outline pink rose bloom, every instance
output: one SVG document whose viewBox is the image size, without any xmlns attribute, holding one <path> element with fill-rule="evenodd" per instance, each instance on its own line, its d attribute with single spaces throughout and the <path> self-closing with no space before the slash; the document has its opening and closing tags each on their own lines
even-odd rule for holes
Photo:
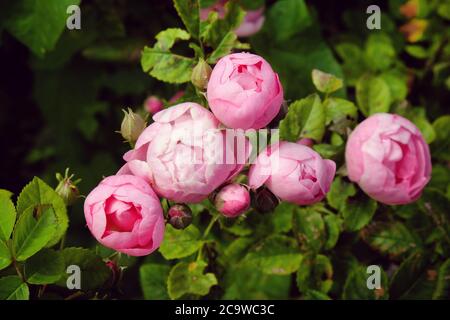
<svg viewBox="0 0 450 320">
<path fill-rule="evenodd" d="M 249 208 L 250 204 L 250 195 L 248 190 L 246 186 L 237 183 L 233 183 L 225 186 L 215 195 L 214 202 L 216 207 L 224 216 L 232 218 L 238 216 L 244 212 Z"/>
<path fill-rule="evenodd" d="M 154 96 L 151 96 L 147 98 L 144 103 L 145 110 L 151 114 L 154 114 L 158 112 L 163 109 L 164 106 L 163 103 L 158 97 Z"/>
<path fill-rule="evenodd" d="M 247 11 L 241 24 L 235 31 L 236 35 L 239 37 L 248 37 L 256 33 L 261 29 L 263 25 L 265 20 L 264 14 L 264 7 L 261 7 L 260 9 Z M 220 0 L 210 7 L 206 8 L 200 10 L 200 19 L 203 21 L 207 20 L 209 13 L 213 11 L 217 12 L 220 19 L 223 19 L 225 15 L 225 5 L 227 2 L 227 0 Z"/>
<path fill-rule="evenodd" d="M 107 177 L 94 189 L 90 193 L 85 200 L 84 207 L 85 218 L 89 229 L 94 236 L 102 245 L 132 256 L 141 256 L 148 255 L 159 247 L 163 239 L 165 224 L 162 208 L 159 200 L 148 183 L 141 178 L 129 175 Z"/>
<path fill-rule="evenodd" d="M 281 199 L 290 202 L 301 205 L 307 205 L 315 203 L 323 199 L 326 194 L 329 190 L 336 171 L 336 166 L 333 161 L 326 159 L 322 159 L 318 153 L 306 146 L 297 143 L 285 142 L 281 142 L 271 146 L 262 152 L 257 158 L 255 164 L 251 166 L 249 174 L 249 183 L 251 188 L 255 189 L 260 187 L 264 184 L 277 196 Z"/>
<path fill-rule="evenodd" d="M 187 102 L 165 109 L 153 116 L 154 123 L 147 127 L 136 142 L 135 149 L 128 152 L 123 156 L 127 163 L 119 170 L 118 174 L 132 174 L 140 176 L 149 181 L 157 194 L 170 200 L 183 203 L 192 203 L 199 202 L 206 198 L 212 191 L 231 178 L 241 170 L 250 151 L 249 141 L 245 139 L 245 155 L 237 161 L 233 144 L 225 142 L 225 132 L 218 129 L 219 123 L 212 113 L 202 106 L 195 103 Z M 230 158 L 224 159 L 225 156 Z"/>
<path fill-rule="evenodd" d="M 281 107 L 283 100 L 283 90 L 277 74 L 272 69 L 268 62 L 261 57 L 250 53 L 237 53 L 228 55 L 220 59 L 213 70 L 207 88 L 207 98 L 211 109 L 214 114 L 222 123 L 231 128 L 236 128 L 247 129 L 252 128 L 257 129 L 265 127 L 278 113 Z"/>
<path fill-rule="evenodd" d="M 408 120 L 398 115 L 393 114 L 379 113 L 371 116 L 359 124 L 351 134 L 346 145 L 346 164 L 350 180 L 355 182 L 370 196 L 380 202 L 391 205 L 400 204 L 406 204 L 417 200 L 420 196 L 422 190 L 430 179 L 431 171 L 431 162 L 429 148 L 418 128 Z"/>
</svg>

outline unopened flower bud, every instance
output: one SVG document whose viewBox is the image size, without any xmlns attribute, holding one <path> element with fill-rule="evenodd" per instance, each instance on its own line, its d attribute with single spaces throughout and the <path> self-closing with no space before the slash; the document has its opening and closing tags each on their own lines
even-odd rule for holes
<svg viewBox="0 0 450 320">
<path fill-rule="evenodd" d="M 247 187 L 241 184 L 233 183 L 225 186 L 215 195 L 214 200 L 214 204 L 218 211 L 222 213 L 225 217 L 233 218 L 238 216 L 243 213 L 249 208 L 250 204 L 250 195 Z"/>
<path fill-rule="evenodd" d="M 79 197 L 79 191 L 76 185 L 82 180 L 80 179 L 73 181 L 74 174 L 69 175 L 69 168 L 67 168 L 64 177 L 59 173 L 56 174 L 56 177 L 59 182 L 55 190 L 61 197 L 64 201 L 67 206 L 73 205 Z"/>
<path fill-rule="evenodd" d="M 163 103 L 158 97 L 154 96 L 149 96 L 145 101 L 144 103 L 144 107 L 147 112 L 151 114 L 154 114 L 162 110 L 164 105 Z"/>
<path fill-rule="evenodd" d="M 265 187 L 261 187 L 254 192 L 252 202 L 253 200 L 253 207 L 258 211 L 262 213 L 266 213 L 271 212 L 276 208 L 279 203 L 279 199 L 268 189 Z"/>
<path fill-rule="evenodd" d="M 186 205 L 184 204 L 175 204 L 169 208 L 168 214 L 168 218 L 169 222 L 174 228 L 179 229 L 184 229 L 190 225 L 192 221 L 192 212 L 190 208 Z"/>
<path fill-rule="evenodd" d="M 123 110 L 125 115 L 122 122 L 121 126 L 121 130 L 120 132 L 123 138 L 131 144 L 134 144 L 137 140 L 139 136 L 145 128 L 146 124 L 143 118 L 139 114 L 135 113 L 130 109 L 127 111 Z"/>
<path fill-rule="evenodd" d="M 205 62 L 202 58 L 194 68 L 192 72 L 191 78 L 191 82 L 198 88 L 202 90 L 206 88 L 212 71 L 212 69 L 207 62 Z"/>
</svg>

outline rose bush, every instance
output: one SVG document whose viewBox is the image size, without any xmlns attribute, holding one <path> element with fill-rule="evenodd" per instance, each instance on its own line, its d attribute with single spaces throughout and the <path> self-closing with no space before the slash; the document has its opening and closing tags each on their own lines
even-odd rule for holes
<svg viewBox="0 0 450 320">
<path fill-rule="evenodd" d="M 66 30 L 67 1 L 39 1 L 39 10 L 28 10 L 31 0 L 0 3 L 0 61 L 5 81 L 0 81 L 0 104 L 6 113 L 0 120 L 3 133 L 0 200 L 0 299 L 297 299 L 447 299 L 449 295 L 450 255 L 449 116 L 446 107 L 449 84 L 448 4 L 438 1 L 391 1 L 381 3 L 381 30 L 375 30 L 376 14 L 367 14 L 368 5 L 361 1 L 247 0 L 219 1 L 209 0 L 137 1 L 81 1 L 81 29 Z M 56 174 L 68 166 L 74 173 Z M 78 265 L 82 277 L 77 280 L 75 275 Z"/>
</svg>

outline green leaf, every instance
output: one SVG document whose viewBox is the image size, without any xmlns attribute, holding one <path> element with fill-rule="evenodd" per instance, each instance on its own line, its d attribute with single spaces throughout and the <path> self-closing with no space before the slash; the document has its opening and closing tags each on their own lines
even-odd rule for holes
<svg viewBox="0 0 450 320">
<path fill-rule="evenodd" d="M 11 12 L 8 16 L 5 22 L 6 29 L 20 41 L 26 45 L 35 55 L 42 56 L 47 52 L 53 49 L 60 36 L 66 27 L 66 21 L 69 16 L 66 12 L 67 8 L 71 5 L 79 5 L 80 0 L 48 0 L 44 1 L 36 0 L 24 0 L 17 1 Z"/>
<path fill-rule="evenodd" d="M 388 287 L 387 282 L 387 277 L 383 269 L 381 269 L 381 289 L 369 289 L 367 286 L 367 282 L 368 278 L 371 274 L 367 273 L 366 267 L 360 266 L 356 267 L 352 268 L 345 282 L 343 290 L 342 297 L 345 300 L 374 300 L 383 299 L 387 298 L 387 291 Z"/>
<path fill-rule="evenodd" d="M 428 255 L 421 251 L 417 251 L 412 253 L 409 257 L 402 262 L 398 269 L 394 273 L 390 282 L 389 294 L 392 299 L 398 299 L 410 290 L 413 285 L 424 271 L 427 265 Z"/>
<path fill-rule="evenodd" d="M 310 138 L 320 142 L 325 132 L 325 113 L 323 105 L 320 100 L 319 96 L 317 94 L 313 94 L 304 99 L 298 100 L 290 104 L 287 115 L 280 123 L 280 139 L 295 142 L 300 138 Z"/>
<path fill-rule="evenodd" d="M 331 300 L 331 299 L 328 295 L 316 290 L 307 290 L 303 298 L 306 300 Z"/>
<path fill-rule="evenodd" d="M 298 250 L 296 242 L 294 239 L 286 236 L 278 235 L 271 235 L 260 243 L 253 247 L 245 257 L 245 262 L 259 269 L 264 273 L 269 274 L 286 275 L 294 272 L 298 269 L 302 256 Z"/>
<path fill-rule="evenodd" d="M 328 202 L 330 206 L 337 210 L 341 210 L 348 198 L 354 196 L 356 193 L 356 189 L 353 183 L 347 182 L 341 177 L 336 177 L 333 181 L 331 185 L 330 190 L 326 196 Z"/>
<path fill-rule="evenodd" d="M 332 97 L 325 100 L 323 104 L 325 109 L 326 119 L 326 126 L 332 122 L 337 122 L 342 119 L 348 117 L 355 119 L 357 118 L 357 114 L 358 110 L 354 103 L 345 99 Z"/>
<path fill-rule="evenodd" d="M 327 233 L 327 237 L 326 241 L 324 245 L 324 249 L 328 250 L 333 248 L 336 244 L 339 238 L 340 233 L 342 228 L 343 220 L 336 215 L 330 214 L 326 216 L 325 215 L 324 220 L 325 224 Z"/>
<path fill-rule="evenodd" d="M 236 46 L 237 38 L 236 34 L 234 32 L 230 31 L 224 37 L 218 45 L 217 47 L 211 54 L 206 61 L 210 64 L 214 64 L 222 57 L 231 53 L 232 49 Z"/>
<path fill-rule="evenodd" d="M 436 138 L 433 144 L 433 156 L 434 156 L 450 161 L 450 115 L 445 115 L 436 119 L 433 123 L 433 127 L 436 134 Z"/>
<path fill-rule="evenodd" d="M 428 54 L 427 50 L 421 46 L 417 45 L 408 45 L 404 48 L 407 53 L 413 57 L 420 59 L 424 59 L 427 58 Z"/>
<path fill-rule="evenodd" d="M 12 230 L 13 230 L 16 218 L 16 210 L 12 201 L 7 196 L 2 194 L 0 197 L 0 240 L 6 241 L 10 238 Z"/>
<path fill-rule="evenodd" d="M 5 198 L 11 199 L 11 198 L 13 194 L 13 193 L 5 189 L 0 189 L 0 197 L 7 197 Z"/>
<path fill-rule="evenodd" d="M 25 277 L 28 283 L 33 284 L 48 284 L 53 283 L 60 279 L 62 275 L 65 271 L 64 266 L 65 266 L 63 257 L 61 253 L 50 249 L 44 249 L 39 252 L 26 261 L 24 269 Z"/>
<path fill-rule="evenodd" d="M 86 291 L 92 290 L 101 287 L 111 275 L 111 272 L 102 259 L 91 250 L 83 248 L 70 247 L 64 249 L 62 252 L 65 264 L 65 269 L 66 271 L 68 266 L 73 265 L 79 266 L 81 271 L 81 290 Z M 71 275 L 63 271 L 62 277 L 57 282 L 58 286 L 66 287 L 67 278 Z"/>
<path fill-rule="evenodd" d="M 382 73 L 380 76 L 385 82 L 389 88 L 391 97 L 393 101 L 403 101 L 406 97 L 408 93 L 407 76 L 399 71 L 397 70 L 390 70 Z"/>
<path fill-rule="evenodd" d="M 0 279 L 0 300 L 29 300 L 29 290 L 27 284 L 23 282 L 18 276 L 7 276 Z"/>
<path fill-rule="evenodd" d="M 199 8 L 199 0 L 173 0 L 176 9 L 178 14 L 189 32 L 195 39 L 199 37 L 200 28 L 199 30 L 200 25 Z"/>
<path fill-rule="evenodd" d="M 141 266 L 139 271 L 140 275 L 140 282 L 143 293 L 145 299 L 150 300 L 164 300 L 169 298 L 166 285 L 170 270 L 170 266 L 168 265 L 153 263 L 149 263 Z"/>
<path fill-rule="evenodd" d="M 12 260 L 11 254 L 9 249 L 6 243 L 0 240 L 0 270 L 1 270 L 7 267 L 11 264 Z"/>
<path fill-rule="evenodd" d="M 280 42 L 288 40 L 293 36 L 312 24 L 312 20 L 304 0 L 279 0 L 273 5 L 267 13 L 267 19 L 265 23 L 265 28 L 269 30 L 274 38 L 274 40 Z"/>
<path fill-rule="evenodd" d="M 207 295 L 211 287 L 217 284 L 216 276 L 212 273 L 204 273 L 204 270 L 207 265 L 205 261 L 199 261 L 190 263 L 184 262 L 180 262 L 171 269 L 168 279 L 168 291 L 170 299 L 178 299 L 186 294 Z"/>
<path fill-rule="evenodd" d="M 437 299 L 447 299 L 449 295 L 450 291 L 450 259 L 448 259 L 439 267 L 438 272 L 438 277 L 436 281 L 436 286 L 432 296 L 432 299 L 436 300 Z"/>
<path fill-rule="evenodd" d="M 29 184 L 24 187 L 18 198 L 17 205 L 17 212 L 19 216 L 24 212 L 24 210 L 32 206 L 34 207 L 40 205 L 50 205 L 53 207 L 56 218 L 55 224 L 56 228 L 56 232 L 51 240 L 48 244 L 49 247 L 57 243 L 65 233 L 68 227 L 69 221 L 65 204 L 62 198 L 49 186 L 43 181 L 36 176 Z"/>
<path fill-rule="evenodd" d="M 391 256 L 398 256 L 404 254 L 421 246 L 420 238 L 411 231 L 401 222 L 390 222 L 386 223 L 378 222 L 370 225 L 362 231 L 362 238 L 373 248 L 384 254 L 388 254 Z"/>
<path fill-rule="evenodd" d="M 390 107 L 391 99 L 390 91 L 388 86 L 384 80 L 380 77 L 376 77 L 368 75 L 364 75 L 357 81 L 356 86 L 356 98 L 358 106 L 363 114 L 367 117 L 373 114 L 377 113 L 388 112 Z"/>
<path fill-rule="evenodd" d="M 156 37 L 157 41 L 153 47 L 144 47 L 141 58 L 141 64 L 143 71 L 160 80 L 171 83 L 182 83 L 190 81 L 191 73 L 195 63 L 194 59 L 171 53 L 170 50 L 177 40 L 186 40 L 190 39 L 190 35 L 185 30 L 174 28 L 170 28 L 158 33 Z"/>
<path fill-rule="evenodd" d="M 275 209 L 272 215 L 272 220 L 274 227 L 274 233 L 285 233 L 289 232 L 292 228 L 292 222 L 293 212 L 299 207 L 295 205 L 287 202 L 281 202 Z"/>
<path fill-rule="evenodd" d="M 226 270 L 225 278 L 223 284 L 225 291 L 223 299 L 261 299 L 265 300 L 270 299 L 288 299 L 291 285 L 291 276 L 270 275 L 262 272 L 258 269 L 255 269 L 254 266 L 247 264 L 231 264 Z"/>
<path fill-rule="evenodd" d="M 382 33 L 370 33 L 365 46 L 365 57 L 367 65 L 369 68 L 375 71 L 385 70 L 390 67 L 393 63 L 395 59 L 396 53 L 390 38 L 386 34 Z"/>
<path fill-rule="evenodd" d="M 342 66 L 343 72 L 344 70 L 346 84 L 350 86 L 354 86 L 359 78 L 360 78 L 367 69 L 364 54 L 360 47 L 354 43 L 348 42 L 344 42 L 336 45 L 335 49 L 337 53 L 344 62 Z"/>
<path fill-rule="evenodd" d="M 164 258 L 169 260 L 174 259 L 182 258 L 191 255 L 199 250 L 203 243 L 203 242 L 200 238 L 200 233 L 196 226 L 192 224 L 183 230 L 178 230 L 174 228 L 170 225 L 167 225 L 166 228 L 163 242 L 159 249 Z"/>
<path fill-rule="evenodd" d="M 348 231 L 356 231 L 361 229 L 371 221 L 374 214 L 377 208 L 377 202 L 367 196 L 357 199 L 350 199 L 346 201 L 342 207 L 341 211 L 344 219 L 344 228 Z"/>
<path fill-rule="evenodd" d="M 221 262 L 225 265 L 231 265 L 235 263 L 243 258 L 252 244 L 254 245 L 255 239 L 246 237 L 239 237 L 229 244 L 224 251 L 223 255 L 220 256 Z"/>
<path fill-rule="evenodd" d="M 54 237 L 54 236 L 57 231 L 57 222 L 55 213 L 52 207 L 43 207 L 36 209 L 33 207 L 28 207 L 20 216 L 15 227 L 13 234 L 13 248 L 14 256 L 17 261 L 24 261 L 46 246 Z M 38 217 L 34 217 L 35 213 Z"/>
<path fill-rule="evenodd" d="M 200 34 L 202 41 L 208 44 L 211 48 L 217 49 L 224 41 L 228 34 L 238 28 L 245 16 L 245 12 L 239 5 L 236 1 L 230 1 L 225 4 L 225 16 L 220 19 L 217 12 L 211 12 L 209 15 L 207 20 L 201 22 L 200 30 Z"/>
<path fill-rule="evenodd" d="M 340 153 L 344 151 L 344 147 L 343 145 L 337 146 L 329 144 L 313 144 L 313 149 L 320 154 L 322 158 L 324 158 L 329 159 L 337 157 Z"/>
<path fill-rule="evenodd" d="M 296 275 L 296 282 L 299 289 L 302 293 L 306 293 L 310 290 L 316 290 L 325 294 L 330 290 L 333 282 L 332 280 L 333 274 L 333 267 L 329 258 L 323 255 L 318 255 L 316 256 L 309 254 L 304 257 L 301 263 Z"/>
<path fill-rule="evenodd" d="M 321 214 L 313 209 L 315 207 L 300 207 L 294 214 L 294 227 L 295 233 L 301 246 L 302 250 L 310 250 L 314 252 L 318 252 L 322 247 L 325 241 L 325 225 Z"/>
<path fill-rule="evenodd" d="M 313 69 L 312 74 L 312 80 L 314 84 L 318 91 L 323 92 L 329 94 L 334 92 L 338 90 L 343 87 L 343 83 L 342 79 L 338 78 L 332 74 L 326 73 L 317 69 Z"/>
</svg>

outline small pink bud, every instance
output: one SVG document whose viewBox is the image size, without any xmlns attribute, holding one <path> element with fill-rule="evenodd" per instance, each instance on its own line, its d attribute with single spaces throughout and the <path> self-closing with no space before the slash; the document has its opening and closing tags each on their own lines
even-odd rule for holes
<svg viewBox="0 0 450 320">
<path fill-rule="evenodd" d="M 162 110 L 164 105 L 163 104 L 163 103 L 158 97 L 154 96 L 150 96 L 145 100 L 144 105 L 145 109 L 148 113 L 153 114 L 154 114 Z"/>
<path fill-rule="evenodd" d="M 236 217 L 244 212 L 249 208 L 250 202 L 250 195 L 248 190 L 246 186 L 237 183 L 233 183 L 225 186 L 215 195 L 214 199 L 214 203 L 219 212 L 221 212 L 224 216 L 232 218 Z"/>
<path fill-rule="evenodd" d="M 178 229 L 184 229 L 190 225 L 192 221 L 192 212 L 190 208 L 186 205 L 184 204 L 176 204 L 172 206 L 171 206 L 168 212 L 169 223 L 175 228 Z"/>
</svg>

